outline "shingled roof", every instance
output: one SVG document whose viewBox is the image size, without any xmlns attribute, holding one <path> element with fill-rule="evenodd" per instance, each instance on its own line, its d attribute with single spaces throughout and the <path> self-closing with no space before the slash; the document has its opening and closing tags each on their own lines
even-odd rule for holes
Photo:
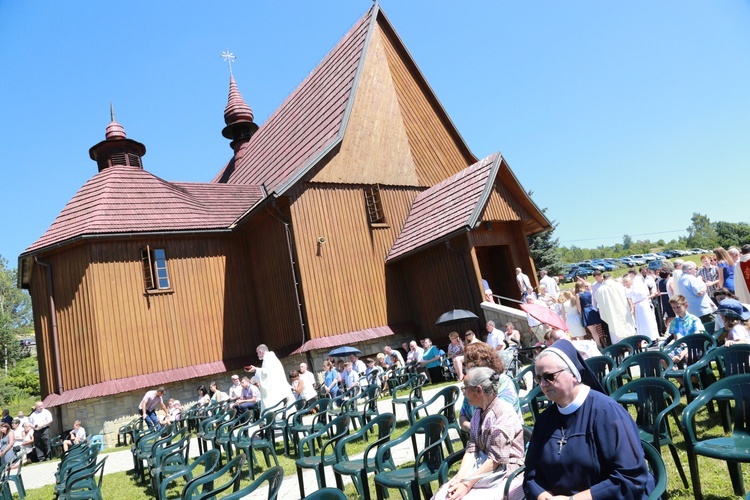
<svg viewBox="0 0 750 500">
<path fill-rule="evenodd" d="M 168 182 L 138 167 L 117 166 L 104 169 L 86 182 L 66 206 L 43 236 L 25 250 L 21 257 L 54 245 L 59 245 L 87 235 L 141 232 L 226 229 L 249 208 L 262 199 L 261 189 L 257 186 Z"/>
<path fill-rule="evenodd" d="M 241 160 L 236 163 L 230 162 L 213 180 L 219 183 L 264 185 L 269 193 L 281 193 L 342 141 L 349 112 L 353 104 L 352 97 L 364 58 L 370 31 L 379 8 L 376 4 L 360 19 L 321 62 L 264 123 L 248 143 L 242 146 Z"/>
<path fill-rule="evenodd" d="M 461 232 L 471 230 L 479 219 L 492 191 L 492 186 L 502 160 L 500 153 L 495 153 L 417 195 L 401 232 L 392 247 L 386 259 L 387 262 L 392 262 L 438 242 L 443 241 Z"/>
</svg>

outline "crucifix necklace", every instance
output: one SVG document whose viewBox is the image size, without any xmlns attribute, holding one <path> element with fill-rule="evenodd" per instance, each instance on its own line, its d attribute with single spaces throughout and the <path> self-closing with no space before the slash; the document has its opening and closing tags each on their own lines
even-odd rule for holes
<svg viewBox="0 0 750 500">
<path fill-rule="evenodd" d="M 557 442 L 558 446 L 558 455 L 561 455 L 562 449 L 562 448 L 567 442 L 566 435 L 563 427 L 560 428 L 562 436 Z"/>
</svg>

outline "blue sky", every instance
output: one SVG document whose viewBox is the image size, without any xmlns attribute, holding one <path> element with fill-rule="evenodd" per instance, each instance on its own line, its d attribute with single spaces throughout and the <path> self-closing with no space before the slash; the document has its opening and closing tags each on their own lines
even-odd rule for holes
<svg viewBox="0 0 750 500">
<path fill-rule="evenodd" d="M 746 204 L 750 142 L 750 4 L 746 1 L 535 1 L 469 1 L 463 2 L 382 0 L 381 5 L 466 142 L 479 158 L 500 150 L 536 203 L 560 224 L 556 234 L 564 245 L 592 246 L 621 242 L 623 234 L 668 240 L 684 233 L 695 210 L 715 220 L 749 222 Z M 54 1 L 16 2 L 0 0 L 0 144 L 3 186 L 0 254 L 15 265 L 18 254 L 42 235 L 69 199 L 97 170 L 87 150 L 103 138 L 111 102 L 129 137 L 147 145 L 144 168 L 168 181 L 210 181 L 232 153 L 221 133 L 228 88 L 228 71 L 219 54 L 227 48 L 237 55 L 234 73 L 240 89 L 260 125 L 370 6 L 370 0 L 298 2 L 146 2 Z"/>
</svg>

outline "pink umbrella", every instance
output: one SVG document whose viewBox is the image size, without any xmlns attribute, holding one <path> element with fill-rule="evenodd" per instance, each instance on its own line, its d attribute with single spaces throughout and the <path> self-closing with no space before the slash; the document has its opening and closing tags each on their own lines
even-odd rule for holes
<svg viewBox="0 0 750 500">
<path fill-rule="evenodd" d="M 561 329 L 565 331 L 569 330 L 564 320 L 558 314 L 548 307 L 544 305 L 525 303 L 520 305 L 521 308 L 538 321 L 557 329 Z"/>
</svg>

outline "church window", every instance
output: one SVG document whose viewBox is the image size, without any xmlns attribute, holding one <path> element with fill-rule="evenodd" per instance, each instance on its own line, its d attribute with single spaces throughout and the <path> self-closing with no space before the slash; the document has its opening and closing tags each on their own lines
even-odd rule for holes
<svg viewBox="0 0 750 500">
<path fill-rule="evenodd" d="M 145 286 L 146 290 L 163 290 L 170 289 L 170 284 L 167 266 L 165 249 L 161 248 L 153 248 L 147 246 L 141 249 L 141 260 Z"/>
</svg>

